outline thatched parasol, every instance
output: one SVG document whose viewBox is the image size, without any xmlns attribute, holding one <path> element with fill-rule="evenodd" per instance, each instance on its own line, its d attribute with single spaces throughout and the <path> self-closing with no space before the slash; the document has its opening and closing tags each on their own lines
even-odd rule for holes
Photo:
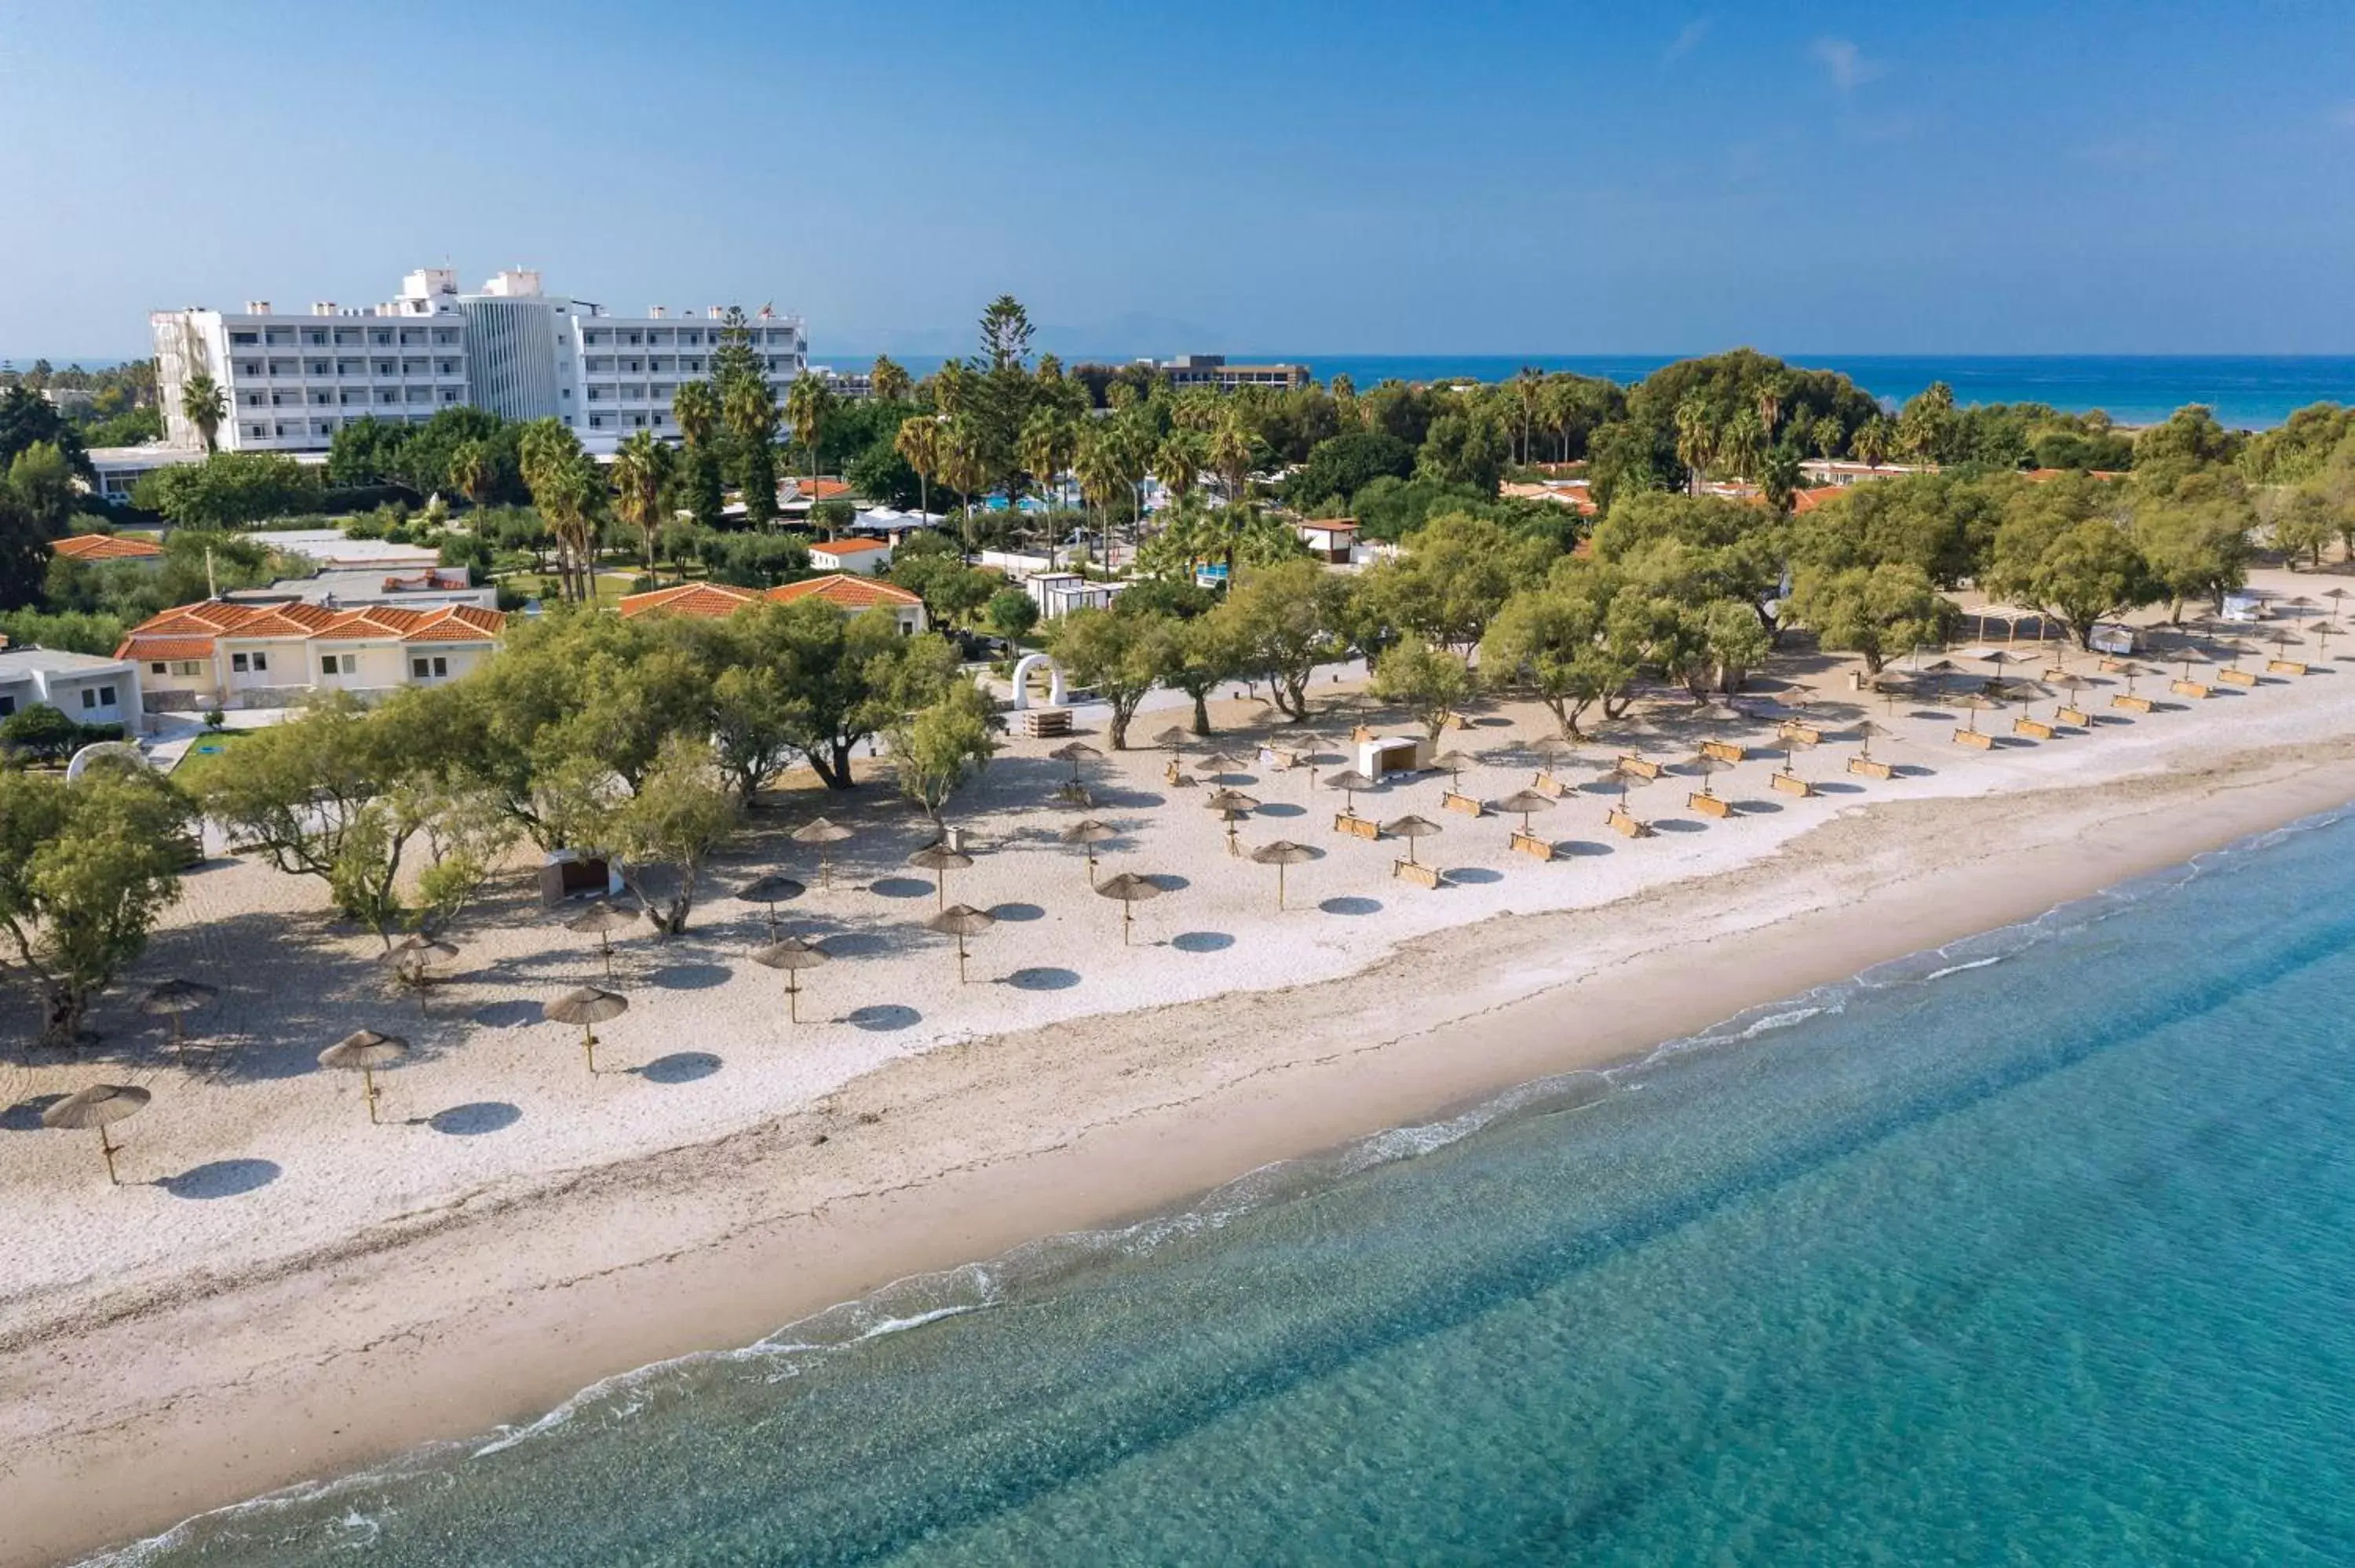
<svg viewBox="0 0 2355 1568">
<path fill-rule="evenodd" d="M 1074 740 L 1054 749 L 1048 754 L 1051 759 L 1068 761 L 1071 766 L 1071 782 L 1075 784 L 1080 781 L 1081 764 L 1085 761 L 1102 759 L 1103 752 L 1084 741 Z"/>
<path fill-rule="evenodd" d="M 393 965 L 399 980 L 416 990 L 421 1013 L 425 1012 L 429 970 L 433 965 L 445 963 L 458 956 L 460 950 L 453 945 L 413 933 L 390 948 L 383 957 Z"/>
<path fill-rule="evenodd" d="M 595 1073 L 593 1048 L 598 1043 L 592 1026 L 627 1012 L 629 1004 L 624 995 L 592 987 L 580 987 L 543 1008 L 543 1014 L 549 1022 L 579 1025 L 583 1030 L 582 1044 L 590 1072 Z"/>
<path fill-rule="evenodd" d="M 789 1001 L 789 1022 L 797 1022 L 798 972 L 822 966 L 831 960 L 831 955 L 817 944 L 795 936 L 787 936 L 754 951 L 751 956 L 754 962 L 787 974 L 786 989 Z"/>
<path fill-rule="evenodd" d="M 1529 751 L 1539 758 L 1541 762 L 1549 766 L 1573 760 L 1579 754 L 1577 745 L 1562 736 L 1550 734 L 1540 737 L 1528 747 Z"/>
<path fill-rule="evenodd" d="M 1892 734 L 1889 729 L 1874 721 L 1868 719 L 1859 722 L 1857 727 L 1859 743 L 1859 758 L 1868 761 L 1871 759 L 1871 744 L 1874 739 L 1890 737 Z"/>
<path fill-rule="evenodd" d="M 1461 772 L 1466 768 L 1479 766 L 1479 759 L 1458 750 L 1451 749 L 1432 758 L 1429 765 L 1433 769 L 1447 772 L 1450 777 L 1450 792 L 1458 792 Z"/>
<path fill-rule="evenodd" d="M 1175 758 L 1190 737 L 1189 732 L 1181 726 L 1171 726 L 1152 736 L 1152 744 L 1167 747 Z"/>
<path fill-rule="evenodd" d="M 1383 834 L 1406 839 L 1409 847 L 1408 861 L 1410 864 L 1416 863 L 1416 842 L 1422 839 L 1437 835 L 1444 831 L 1442 825 L 1418 816 L 1410 814 L 1381 825 Z"/>
<path fill-rule="evenodd" d="M 776 905 L 802 896 L 807 891 L 805 885 L 780 872 L 762 875 L 739 891 L 734 896 L 741 902 L 762 904 L 766 906 L 766 922 L 773 942 L 775 937 L 777 924 Z"/>
<path fill-rule="evenodd" d="M 2304 630 L 2316 637 L 2323 658 L 2328 658 L 2328 645 L 2331 637 L 2340 634 L 2341 630 L 2334 621 L 2328 620 L 2316 620 L 2307 624 Z"/>
<path fill-rule="evenodd" d="M 638 918 L 636 912 L 602 899 L 566 923 L 566 929 L 581 934 L 595 934 L 599 937 L 605 978 L 613 979 L 610 940 L 610 933 L 631 924 Z"/>
<path fill-rule="evenodd" d="M 2343 607 L 2343 601 L 2350 597 L 2350 590 L 2341 587 L 2335 587 L 2323 591 L 2321 597 L 2331 601 L 2332 607 L 2330 619 L 2336 622 Z"/>
<path fill-rule="evenodd" d="M 1530 835 L 1530 817 L 1534 812 L 1552 809 L 1556 803 L 1551 798 L 1532 789 L 1524 789 L 1508 796 L 1497 802 L 1498 810 L 1512 814 L 1519 814 L 1522 819 L 1521 833 L 1525 836 Z"/>
<path fill-rule="evenodd" d="M 2131 662 L 2119 663 L 2115 673 L 2124 679 L 2126 685 L 2126 695 L 2133 696 L 2136 680 L 2147 673 L 2140 666 Z"/>
<path fill-rule="evenodd" d="M 1624 760 L 1614 763 L 1600 774 L 1598 781 L 1618 785 L 1621 807 L 1624 810 L 1630 789 L 1646 786 L 1654 781 L 1653 777 L 1632 768 Z"/>
<path fill-rule="evenodd" d="M 1953 700 L 1967 711 L 1966 732 L 1976 733 L 1976 720 L 1978 713 L 1996 710 L 2006 705 L 2006 700 L 2000 696 L 1983 692 L 1965 694 Z"/>
<path fill-rule="evenodd" d="M 1103 896 L 1118 900 L 1123 906 L 1123 933 L 1124 945 L 1129 943 L 1134 905 L 1158 897 L 1163 890 L 1147 877 L 1132 873 L 1121 873 L 1098 885 L 1095 890 Z"/>
<path fill-rule="evenodd" d="M 1198 760 L 1197 768 L 1200 773 L 1217 782 L 1226 775 L 1243 771 L 1247 765 L 1243 759 L 1223 752 L 1213 752 Z"/>
<path fill-rule="evenodd" d="M 363 1029 L 321 1052 L 317 1059 L 323 1068 L 360 1071 L 364 1083 L 364 1097 L 371 1125 L 378 1123 L 378 1092 L 372 1079 L 375 1069 L 393 1065 L 410 1054 L 409 1044 L 401 1038 Z"/>
<path fill-rule="evenodd" d="M 1345 810 L 1354 816 L 1354 794 L 1360 790 L 1369 790 L 1376 788 L 1376 781 L 1356 769 L 1345 769 L 1328 776 L 1324 781 L 1325 787 L 1344 789 L 1346 800 Z"/>
<path fill-rule="evenodd" d="M 911 866 L 934 872 L 936 879 L 936 906 L 944 907 L 945 872 L 970 868 L 974 864 L 973 857 L 936 841 L 910 855 L 906 863 Z"/>
<path fill-rule="evenodd" d="M 218 995 L 216 988 L 200 982 L 176 978 L 153 986 L 142 997 L 138 1004 L 140 1011 L 150 1016 L 167 1016 L 171 1022 L 173 1050 L 177 1053 L 185 1044 L 183 1019 L 185 1014 L 208 1005 Z"/>
<path fill-rule="evenodd" d="M 40 1113 L 44 1128 L 74 1130 L 95 1128 L 101 1134 L 101 1150 L 111 1184 L 120 1185 L 113 1157 L 119 1147 L 112 1145 L 106 1131 L 107 1126 L 135 1114 L 151 1102 L 151 1091 L 135 1086 L 98 1084 L 69 1095 Z"/>
<path fill-rule="evenodd" d="M 1274 865 L 1277 869 L 1278 906 L 1280 913 L 1284 907 L 1284 869 L 1291 864 L 1301 863 L 1319 858 L 1322 852 L 1306 845 L 1284 840 L 1277 840 L 1252 851 L 1249 857 L 1257 863 Z"/>
<path fill-rule="evenodd" d="M 818 848 L 822 885 L 830 888 L 830 846 L 855 837 L 854 830 L 820 816 L 788 835 L 794 843 Z"/>
<path fill-rule="evenodd" d="M 1088 818 L 1062 831 L 1059 836 L 1061 843 L 1081 845 L 1085 848 L 1087 873 L 1091 886 L 1094 886 L 1097 860 L 1095 846 L 1119 837 L 1117 831 L 1098 821 Z"/>
<path fill-rule="evenodd" d="M 955 938 L 960 982 L 965 981 L 967 955 L 965 938 L 985 932 L 997 921 L 994 914 L 963 904 L 943 909 L 925 922 L 928 928 L 937 933 L 952 935 Z"/>
</svg>

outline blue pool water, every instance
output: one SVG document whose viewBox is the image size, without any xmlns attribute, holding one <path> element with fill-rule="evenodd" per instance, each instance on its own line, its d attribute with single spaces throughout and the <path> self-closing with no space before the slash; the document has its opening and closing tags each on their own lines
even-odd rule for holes
<svg viewBox="0 0 2355 1568">
<path fill-rule="evenodd" d="M 1629 1069 L 1535 1085 L 1474 1114 L 1247 1179 L 1185 1213 L 1114 1234 L 1063 1238 L 829 1313 L 753 1347 L 615 1379 L 529 1430 L 426 1452 L 378 1473 L 201 1520 L 136 1554 L 154 1564 L 1263 1563 L 2332 1563 L 2355 1557 L 2355 822 L 2318 823 L 1737 1021 Z"/>
</svg>

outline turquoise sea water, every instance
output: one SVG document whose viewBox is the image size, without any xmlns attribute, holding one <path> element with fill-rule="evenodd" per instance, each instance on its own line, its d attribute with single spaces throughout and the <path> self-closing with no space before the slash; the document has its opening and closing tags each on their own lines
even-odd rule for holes
<svg viewBox="0 0 2355 1568">
<path fill-rule="evenodd" d="M 2283 422 L 2293 410 L 2318 401 L 2355 402 L 2355 357 L 2338 355 L 1865 355 L 1774 352 L 1796 366 L 1840 371 L 1874 396 L 1896 407 L 1938 379 L 1949 383 L 1961 404 L 2035 402 L 2078 413 L 2101 408 L 2121 424 L 2156 423 L 2187 404 L 2208 404 L 2231 429 L 2264 429 Z M 1320 381 L 1348 373 L 1361 392 L 1388 378 L 1420 382 L 1465 376 L 1492 382 L 1509 378 L 1525 366 L 1601 376 L 1627 386 L 1685 355 L 1327 355 L 1269 352 L 1228 354 L 1230 362 L 1306 364 Z M 837 352 L 812 355 L 840 369 L 860 366 L 873 355 Z M 911 357 L 904 361 L 912 372 L 929 375 L 941 360 Z"/>
<path fill-rule="evenodd" d="M 2314 824 L 1737 1021 L 1633 1068 L 1537 1085 L 1450 1124 L 1400 1131 L 1322 1160 L 1263 1171 L 1182 1214 L 1115 1234 L 1065 1238 L 842 1308 L 752 1347 L 615 1379 L 524 1433 L 432 1450 L 376 1474 L 201 1520 L 133 1554 L 153 1564 L 1260 1563 L 2331 1563 L 2355 1555 L 2355 821 Z"/>
</svg>

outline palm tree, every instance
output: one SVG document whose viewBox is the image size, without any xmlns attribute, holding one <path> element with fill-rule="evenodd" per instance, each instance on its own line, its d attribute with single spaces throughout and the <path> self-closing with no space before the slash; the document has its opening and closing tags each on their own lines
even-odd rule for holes
<svg viewBox="0 0 2355 1568">
<path fill-rule="evenodd" d="M 908 400 L 912 391 L 912 380 L 908 371 L 886 355 L 878 355 L 870 375 L 870 392 L 878 401 L 896 402 Z"/>
<path fill-rule="evenodd" d="M 1817 419 L 1808 431 L 1821 458 L 1828 461 L 1837 460 L 1847 443 L 1848 434 L 1845 427 L 1837 416 L 1827 415 Z"/>
<path fill-rule="evenodd" d="M 1689 392 L 1676 408 L 1674 418 L 1677 434 L 1675 450 L 1678 461 L 1688 469 L 1688 493 L 1698 495 L 1704 473 L 1715 454 L 1715 434 L 1711 411 L 1706 398 L 1698 391 Z"/>
<path fill-rule="evenodd" d="M 1207 444 L 1199 433 L 1183 428 L 1174 429 L 1161 441 L 1154 464 L 1155 472 L 1174 499 L 1182 503 L 1196 489 L 1201 470 L 1207 465 Z"/>
<path fill-rule="evenodd" d="M 1106 420 L 1092 420 L 1081 429 L 1072 467 L 1084 498 L 1099 510 L 1099 546 L 1108 566 L 1109 549 L 1105 546 L 1106 510 L 1128 483 L 1116 434 Z"/>
<path fill-rule="evenodd" d="M 1514 379 L 1520 417 L 1519 460 L 1524 465 L 1530 461 L 1530 446 L 1532 428 L 1544 398 L 1545 385 L 1542 373 L 1534 366 L 1524 366 Z"/>
<path fill-rule="evenodd" d="M 774 398 L 764 380 L 748 376 L 730 382 L 720 395 L 721 416 L 733 435 L 747 446 L 772 440 L 778 419 Z"/>
<path fill-rule="evenodd" d="M 1720 446 L 1720 454 L 1738 478 L 1753 478 L 1765 444 L 1764 433 L 1758 414 L 1747 407 L 1737 409 L 1726 427 Z"/>
<path fill-rule="evenodd" d="M 917 474 L 920 481 L 920 512 L 929 517 L 928 489 L 930 479 L 940 470 L 943 453 L 942 423 L 937 416 L 919 415 L 903 418 L 894 440 L 894 449 Z"/>
<path fill-rule="evenodd" d="M 1765 455 L 1761 474 L 1761 482 L 1764 497 L 1777 517 L 1787 518 L 1792 513 L 1800 475 L 1800 450 L 1787 441 L 1774 446 Z"/>
<path fill-rule="evenodd" d="M 1044 406 L 1033 411 L 1024 424 L 1017 445 L 1022 464 L 1042 489 L 1059 486 L 1060 475 L 1070 466 L 1077 436 L 1072 422 L 1058 409 Z M 1049 540 L 1049 569 L 1054 569 L 1060 542 L 1051 535 Z"/>
<path fill-rule="evenodd" d="M 1851 440 L 1851 449 L 1856 458 L 1865 462 L 1869 468 L 1876 468 L 1888 457 L 1891 443 L 1892 431 L 1889 421 L 1884 417 L 1875 416 L 1859 428 Z"/>
<path fill-rule="evenodd" d="M 208 372 L 198 369 L 184 381 L 180 401 L 181 412 L 197 430 L 208 455 L 217 450 L 217 433 L 228 412 L 226 398 L 220 388 Z"/>
<path fill-rule="evenodd" d="M 818 472 L 817 443 L 821 429 L 833 399 L 824 381 L 805 373 L 796 377 L 788 387 L 784 411 L 796 440 L 804 446 L 809 472 L 815 478 Z"/>
<path fill-rule="evenodd" d="M 709 381 L 698 380 L 681 385 L 673 397 L 673 415 L 686 446 L 691 450 L 699 449 L 709 440 L 720 423 L 721 410 L 718 395 Z"/>
<path fill-rule="evenodd" d="M 978 429 L 961 417 L 951 418 L 943 428 L 941 441 L 940 466 L 943 479 L 962 496 L 960 539 L 964 553 L 969 557 L 972 546 L 972 496 L 988 485 L 990 476 Z"/>
<path fill-rule="evenodd" d="M 1255 456 L 1253 440 L 1240 418 L 1231 412 L 1210 435 L 1208 450 L 1209 463 L 1220 474 L 1228 504 L 1241 503 Z"/>
<path fill-rule="evenodd" d="M 460 443 L 453 451 L 449 461 L 447 475 L 448 482 L 465 498 L 471 506 L 479 507 L 488 493 L 493 473 L 487 450 L 480 440 L 467 440 Z"/>
<path fill-rule="evenodd" d="M 1755 410 L 1765 440 L 1770 442 L 1774 440 L 1784 400 L 1789 389 L 1787 380 L 1780 375 L 1770 375 L 1756 386 L 1753 396 Z"/>
<path fill-rule="evenodd" d="M 655 573 L 656 537 L 665 520 L 664 496 L 672 466 L 671 450 L 643 429 L 622 444 L 612 465 L 610 477 L 615 492 L 615 509 L 623 520 L 642 532 L 649 576 Z"/>
</svg>

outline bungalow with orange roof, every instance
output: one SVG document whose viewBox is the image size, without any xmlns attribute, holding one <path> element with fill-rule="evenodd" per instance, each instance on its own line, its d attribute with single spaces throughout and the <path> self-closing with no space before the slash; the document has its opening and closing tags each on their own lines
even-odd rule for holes
<svg viewBox="0 0 2355 1568">
<path fill-rule="evenodd" d="M 814 598 L 849 615 L 881 609 L 893 615 L 903 636 L 926 630 L 927 621 L 922 599 L 903 588 L 856 575 L 839 572 L 762 590 L 711 582 L 688 583 L 623 597 L 617 608 L 625 619 L 649 613 L 682 614 L 712 618 L 725 617 L 762 600 L 789 604 Z"/>
<path fill-rule="evenodd" d="M 439 684 L 468 673 L 493 652 L 505 628 L 505 613 L 472 605 L 446 605 L 428 609 L 377 604 L 342 609 L 309 602 L 247 604 L 215 599 L 166 610 L 132 629 L 116 652 L 141 669 L 144 706 L 148 712 L 283 706 L 316 692 L 340 690 L 371 697 L 409 686 Z"/>
<path fill-rule="evenodd" d="M 150 540 L 135 536 L 91 533 L 75 534 L 52 542 L 52 553 L 58 557 L 92 565 L 125 563 L 150 567 L 160 566 L 165 556 L 161 546 Z"/>
<path fill-rule="evenodd" d="M 825 572 L 872 576 L 890 565 L 893 547 L 889 540 L 862 537 L 850 537 L 813 543 L 809 546 L 809 556 L 813 566 Z"/>
</svg>

